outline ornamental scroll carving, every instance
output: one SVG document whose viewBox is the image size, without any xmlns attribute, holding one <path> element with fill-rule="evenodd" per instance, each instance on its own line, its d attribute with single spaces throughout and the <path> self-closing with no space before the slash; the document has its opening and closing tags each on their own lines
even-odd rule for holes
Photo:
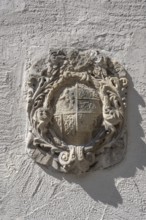
<svg viewBox="0 0 146 220">
<path fill-rule="evenodd" d="M 63 172 L 69 172 L 78 174 L 86 172 L 92 169 L 101 169 L 106 168 L 120 162 L 124 155 L 126 146 L 126 134 L 125 115 L 126 103 L 127 83 L 126 72 L 120 64 L 103 55 L 97 51 L 91 50 L 84 51 L 78 50 L 67 51 L 63 50 L 52 50 L 49 55 L 30 66 L 29 71 L 27 104 L 27 109 L 29 121 L 29 127 L 27 145 L 28 154 L 38 163 L 47 167 L 51 166 L 57 170 Z"/>
</svg>

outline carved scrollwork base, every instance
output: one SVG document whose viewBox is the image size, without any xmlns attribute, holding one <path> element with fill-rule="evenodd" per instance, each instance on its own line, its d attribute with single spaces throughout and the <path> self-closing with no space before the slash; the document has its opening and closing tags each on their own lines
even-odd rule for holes
<svg viewBox="0 0 146 220">
<path fill-rule="evenodd" d="M 120 162 L 125 152 L 126 144 L 126 134 L 125 115 L 126 103 L 127 83 L 126 72 L 122 66 L 118 63 L 113 61 L 109 58 L 104 56 L 97 51 L 89 50 L 85 51 L 77 50 L 68 51 L 62 50 L 54 50 L 47 56 L 32 64 L 29 70 L 27 105 L 27 109 L 29 121 L 29 128 L 27 145 L 28 153 L 35 161 L 48 167 L 50 165 L 57 170 L 64 172 L 71 172 L 79 174 L 89 171 L 91 169 L 97 169 L 106 168 Z"/>
</svg>

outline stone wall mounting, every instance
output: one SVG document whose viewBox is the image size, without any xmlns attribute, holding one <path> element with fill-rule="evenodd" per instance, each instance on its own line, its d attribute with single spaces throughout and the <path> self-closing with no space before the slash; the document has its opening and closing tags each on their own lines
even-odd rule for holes
<svg viewBox="0 0 146 220">
<path fill-rule="evenodd" d="M 113 62 L 110 58 L 105 56 L 98 51 L 92 50 L 51 50 L 48 56 L 39 60 L 30 66 L 28 83 L 27 108 L 29 123 L 29 128 L 27 142 L 27 150 L 29 155 L 38 163 L 49 167 L 50 165 L 57 170 L 63 172 L 69 172 L 78 174 L 86 172 L 90 170 L 107 168 L 121 161 L 124 155 L 126 147 L 126 129 L 125 118 L 127 86 L 126 70 L 117 62 Z"/>
</svg>

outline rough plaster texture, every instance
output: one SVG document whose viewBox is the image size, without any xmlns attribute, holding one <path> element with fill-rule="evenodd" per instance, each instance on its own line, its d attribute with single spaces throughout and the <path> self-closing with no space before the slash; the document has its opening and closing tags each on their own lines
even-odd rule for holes
<svg viewBox="0 0 146 220">
<path fill-rule="evenodd" d="M 59 219 L 66 220 L 88 220 L 146 220 L 146 147 L 145 143 L 146 123 L 146 110 L 145 106 L 146 94 L 146 0 L 80 0 L 76 1 L 70 0 L 0 0 L 0 52 L 1 56 L 0 63 L 0 141 L 0 191 L 1 201 L 0 220 L 55 220 Z M 112 57 L 116 59 L 125 66 L 129 74 L 128 117 L 127 121 L 128 125 L 128 147 L 125 160 L 115 167 L 105 170 L 93 172 L 81 177 L 59 174 L 52 171 L 43 171 L 42 168 L 32 162 L 25 153 L 26 117 L 24 86 L 24 82 L 26 78 L 24 69 L 26 64 L 36 56 L 46 53 L 51 48 L 57 48 L 60 47 L 98 48 Z"/>
</svg>

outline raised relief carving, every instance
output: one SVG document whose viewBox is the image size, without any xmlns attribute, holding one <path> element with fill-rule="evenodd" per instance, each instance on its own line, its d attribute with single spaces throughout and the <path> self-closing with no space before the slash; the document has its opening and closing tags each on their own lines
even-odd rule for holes
<svg viewBox="0 0 146 220">
<path fill-rule="evenodd" d="M 91 169 L 99 169 L 106 168 L 120 162 L 124 155 L 126 146 L 126 130 L 125 119 L 126 99 L 127 83 L 126 72 L 122 66 L 118 63 L 113 61 L 109 58 L 104 56 L 97 51 L 89 50 L 85 51 L 75 50 L 69 51 L 59 50 L 55 50 L 50 52 L 48 57 L 43 58 L 31 66 L 29 70 L 28 91 L 28 104 L 27 109 L 29 121 L 29 128 L 27 145 L 28 153 L 37 163 L 47 166 L 51 165 L 54 169 L 64 172 L 71 172 L 79 174 L 89 171 Z"/>
</svg>

